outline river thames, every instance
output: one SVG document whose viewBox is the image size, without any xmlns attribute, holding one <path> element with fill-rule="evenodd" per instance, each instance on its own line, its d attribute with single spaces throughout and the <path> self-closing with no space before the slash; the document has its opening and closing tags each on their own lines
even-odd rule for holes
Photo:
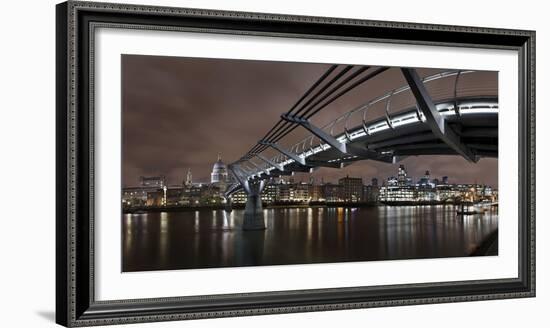
<svg viewBox="0 0 550 328">
<path fill-rule="evenodd" d="M 498 228 L 498 213 L 496 209 L 477 215 L 457 216 L 457 205 L 429 205 L 425 206 L 385 206 L 354 208 L 328 207 L 263 209 L 267 229 L 260 231 L 242 231 L 243 210 L 238 209 L 228 212 L 221 210 L 209 210 L 123 214 L 122 221 L 123 272 L 158 270 L 316 263 L 451 257 L 472 255 L 490 236 L 494 236 Z M 483 255 L 498 255 L 497 247 L 491 247 Z"/>
</svg>

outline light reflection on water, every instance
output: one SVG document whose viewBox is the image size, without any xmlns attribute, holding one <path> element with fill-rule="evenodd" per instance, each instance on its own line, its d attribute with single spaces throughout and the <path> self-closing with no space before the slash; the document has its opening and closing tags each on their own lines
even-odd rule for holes
<svg viewBox="0 0 550 328">
<path fill-rule="evenodd" d="M 162 212 L 160 215 L 160 247 L 159 254 L 162 265 L 166 265 L 168 260 L 167 253 L 168 255 L 169 242 L 170 236 L 169 231 L 168 220 L 168 213 Z"/>
<path fill-rule="evenodd" d="M 324 208 L 264 209 L 267 229 L 262 231 L 241 231 L 243 210 L 234 210 L 228 213 L 222 210 L 213 210 L 135 214 L 124 214 L 122 220 L 123 230 L 123 271 L 164 270 L 175 269 L 237 266 L 294 264 L 440 257 L 468 256 L 489 235 L 498 228 L 498 214 L 496 210 L 480 215 L 460 217 L 456 215 L 457 206 L 403 206 L 399 207 L 382 206 L 366 208 Z"/>
</svg>

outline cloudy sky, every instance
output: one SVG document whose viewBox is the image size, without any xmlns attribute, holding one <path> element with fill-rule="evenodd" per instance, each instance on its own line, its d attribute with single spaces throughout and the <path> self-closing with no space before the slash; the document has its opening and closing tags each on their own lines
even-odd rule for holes
<svg viewBox="0 0 550 328">
<path fill-rule="evenodd" d="M 138 185 L 139 176 L 166 175 L 169 184 L 180 184 L 185 178 L 187 170 L 191 169 L 195 181 L 209 181 L 212 166 L 220 152 L 224 162 L 229 163 L 238 159 L 253 146 L 330 66 L 325 64 L 296 63 L 129 55 L 122 55 L 122 112 L 123 150 L 122 173 L 124 186 Z M 404 164 L 409 174 L 416 179 L 429 169 L 433 177 L 449 176 L 450 182 L 478 182 L 498 187 L 497 159 L 482 159 L 476 164 L 469 163 L 459 156 L 420 156 L 405 158 L 400 164 Z M 398 86 L 407 84 L 398 69 L 390 69 L 347 94 L 321 111 L 315 118 L 314 122 L 319 125 L 325 124 L 342 114 Z M 384 179 L 389 176 L 396 175 L 398 164 L 387 164 L 371 161 L 361 161 L 342 169 L 318 169 L 313 176 L 332 182 L 345 175 L 363 178 L 365 183 L 374 177 Z M 459 89 L 466 94 L 469 90 L 482 89 L 494 94 L 497 89 L 497 72 L 484 72 L 462 77 Z M 454 79 L 444 79 L 427 87 L 434 98 L 444 98 L 450 95 Z M 410 106 L 414 99 L 405 94 L 392 100 L 392 112 Z M 307 135 L 305 131 L 297 129 L 282 142 L 289 146 Z M 380 106 L 369 112 L 370 118 L 380 117 L 384 106 Z M 420 69 L 419 74 L 423 76 L 442 71 L 433 69 Z M 296 178 L 306 181 L 308 176 L 303 175 Z M 265 155 L 274 155 L 268 151 Z"/>
</svg>

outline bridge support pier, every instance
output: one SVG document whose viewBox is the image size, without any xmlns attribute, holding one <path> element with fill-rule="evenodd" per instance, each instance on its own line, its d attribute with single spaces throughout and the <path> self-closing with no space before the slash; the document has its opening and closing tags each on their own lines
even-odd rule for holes
<svg viewBox="0 0 550 328">
<path fill-rule="evenodd" d="M 266 229 L 262 205 L 261 196 L 259 195 L 248 195 L 244 215 L 243 230 L 262 230 Z"/>
<path fill-rule="evenodd" d="M 231 212 L 232 210 L 232 200 L 229 196 L 228 198 L 227 196 L 225 206 L 225 211 L 227 212 Z"/>
<path fill-rule="evenodd" d="M 247 201 L 244 213 L 243 230 L 262 230 L 266 229 L 263 210 L 262 204 L 261 193 L 265 186 L 265 181 L 261 180 L 253 183 L 249 183 L 249 189 L 247 193 Z"/>
</svg>

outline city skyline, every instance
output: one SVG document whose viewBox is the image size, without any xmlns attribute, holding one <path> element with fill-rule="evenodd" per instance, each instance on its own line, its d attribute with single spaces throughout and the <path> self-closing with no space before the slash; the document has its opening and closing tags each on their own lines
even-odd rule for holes
<svg viewBox="0 0 550 328">
<path fill-rule="evenodd" d="M 395 205 L 442 204 L 479 201 L 496 202 L 499 191 L 483 184 L 454 183 L 448 176 L 435 177 L 427 169 L 419 180 L 409 175 L 405 166 L 400 164 L 395 175 L 383 179 L 373 178 L 365 183 L 364 178 L 345 176 L 336 182 L 328 181 L 315 181 L 310 174 L 308 181 L 297 181 L 294 176 L 271 179 L 261 194 L 261 201 L 267 205 L 272 204 L 286 205 L 296 203 L 313 205 L 328 204 L 353 204 L 373 206 L 378 204 Z M 242 205 L 247 202 L 247 195 L 242 189 L 228 197 L 223 193 L 232 180 L 227 174 L 227 168 L 219 157 L 212 169 L 211 180 L 207 182 L 193 181 L 191 171 L 187 172 L 185 181 L 180 184 L 170 185 L 162 175 L 158 176 L 140 177 L 140 185 L 122 189 L 122 202 L 125 210 L 130 211 L 145 208 L 183 208 L 212 207 Z"/>
<path fill-rule="evenodd" d="M 162 174 L 172 183 L 178 183 L 185 178 L 187 170 L 191 169 L 196 180 L 208 180 L 212 164 L 220 152 L 226 164 L 239 159 L 272 125 L 282 112 L 286 111 L 327 68 L 328 64 L 293 63 L 241 60 L 122 55 L 123 141 L 122 186 L 131 186 L 141 176 Z M 456 181 L 488 184 L 498 189 L 498 159 L 483 158 L 473 165 L 459 156 L 438 156 L 407 157 L 398 164 L 406 164 L 412 176 L 420 176 L 427 168 L 436 176 L 456 176 Z M 398 72 L 389 72 L 366 87 L 359 87 L 341 100 L 337 101 L 318 115 L 320 120 L 346 111 L 362 103 L 366 99 L 384 92 L 393 87 L 407 83 Z M 369 160 L 359 162 L 342 169 L 320 168 L 312 174 L 317 179 L 336 180 L 347 175 L 365 178 L 390 176 L 397 166 Z M 433 69 L 418 69 L 421 74 L 426 75 L 441 71 Z M 495 84 L 491 73 L 489 77 L 481 77 L 488 84 Z M 292 140 L 300 139 L 302 135 L 297 131 Z M 254 124 L 242 124 L 243 118 Z"/>
<path fill-rule="evenodd" d="M 294 176 L 282 178 L 287 180 L 292 179 L 296 182 L 308 182 L 312 177 L 317 184 L 326 183 L 336 183 L 341 179 L 346 177 L 361 178 L 365 185 L 369 185 L 372 179 L 377 179 L 380 184 L 393 177 L 398 178 L 398 168 L 405 165 L 407 172 L 407 177 L 411 178 L 415 184 L 424 176 L 426 171 L 429 171 L 431 178 L 440 180 L 447 176 L 449 184 L 479 184 L 489 186 L 497 190 L 499 185 L 494 185 L 480 181 L 459 181 L 453 176 L 453 172 L 446 170 L 441 172 L 450 172 L 452 173 L 440 174 L 436 173 L 440 171 L 419 167 L 413 169 L 419 174 L 411 174 L 411 169 L 403 161 L 395 164 L 388 164 L 394 169 L 394 173 L 386 176 L 368 176 L 354 175 L 346 173 L 346 168 L 340 169 L 339 175 L 335 175 L 330 178 L 326 178 L 326 175 L 315 172 L 309 173 L 303 173 L 297 172 Z M 162 173 L 142 175 L 136 178 L 134 182 L 122 187 L 131 187 L 138 186 L 142 177 L 157 177 L 161 176 L 165 178 L 166 185 L 181 185 L 191 177 L 194 183 L 211 184 L 211 172 L 204 177 L 196 177 L 194 172 L 189 168 L 183 170 L 182 175 L 171 179 L 170 177 Z M 212 170 L 212 164 L 209 169 Z"/>
</svg>

